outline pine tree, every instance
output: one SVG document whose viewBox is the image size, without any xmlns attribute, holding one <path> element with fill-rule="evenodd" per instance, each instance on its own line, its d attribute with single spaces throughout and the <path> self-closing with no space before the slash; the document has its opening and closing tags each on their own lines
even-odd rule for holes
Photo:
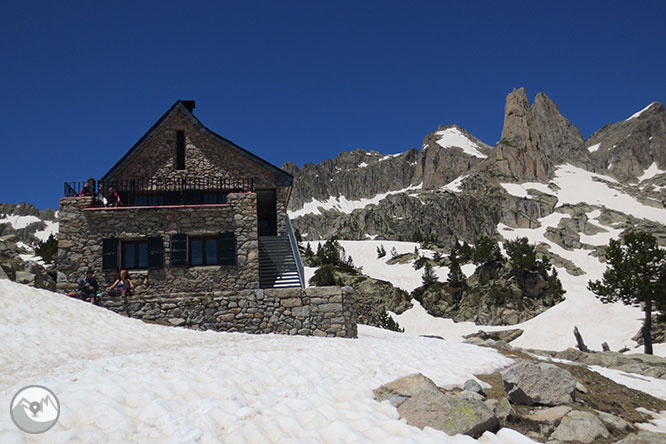
<svg viewBox="0 0 666 444">
<path fill-rule="evenodd" d="M 377 257 L 378 259 L 386 256 L 386 251 L 382 243 L 378 248 L 377 246 Z"/>
<path fill-rule="evenodd" d="M 666 251 L 659 247 L 654 236 L 646 232 L 630 232 L 622 236 L 622 241 L 611 240 L 605 256 L 609 266 L 604 273 L 601 281 L 588 281 L 588 288 L 604 303 L 620 301 L 628 305 L 643 303 L 645 315 L 644 324 L 642 330 L 644 342 L 644 353 L 653 354 L 651 333 L 652 313 L 653 303 L 660 307 L 666 305 Z"/>
<path fill-rule="evenodd" d="M 492 261 L 502 261 L 502 256 L 501 251 L 497 242 L 487 236 L 483 235 L 476 240 L 472 255 L 472 261 L 477 264 L 483 264 Z"/>
<path fill-rule="evenodd" d="M 424 271 L 424 272 L 422 276 L 423 287 L 427 287 L 437 282 L 438 282 L 438 278 L 433 269 L 432 265 L 429 262 L 425 264 Z"/>
<path fill-rule="evenodd" d="M 451 254 L 449 260 L 450 263 L 449 268 L 449 272 L 447 276 L 447 284 L 453 288 L 457 288 L 466 287 L 467 284 L 465 276 L 462 271 L 460 265 L 458 258 L 455 255 Z"/>
</svg>

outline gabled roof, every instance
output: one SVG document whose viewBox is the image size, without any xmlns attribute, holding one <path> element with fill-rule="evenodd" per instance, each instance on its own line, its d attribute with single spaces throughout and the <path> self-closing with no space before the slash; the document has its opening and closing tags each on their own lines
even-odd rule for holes
<svg viewBox="0 0 666 444">
<path fill-rule="evenodd" d="M 202 124 L 192 111 L 194 107 L 194 101 L 177 100 L 171 107 L 139 140 L 101 179 L 106 180 L 112 177 L 122 167 L 130 161 L 156 132 L 174 115 L 179 112 L 183 113 L 201 133 L 223 143 L 236 152 L 262 167 L 274 173 L 277 185 L 285 186 L 289 186 L 293 185 L 293 176 L 285 171 L 275 166 L 214 132 Z"/>
</svg>

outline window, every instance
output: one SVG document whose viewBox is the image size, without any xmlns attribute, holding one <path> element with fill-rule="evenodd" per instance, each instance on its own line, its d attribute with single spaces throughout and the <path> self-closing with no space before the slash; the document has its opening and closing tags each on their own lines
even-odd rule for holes
<svg viewBox="0 0 666 444">
<path fill-rule="evenodd" d="M 145 239 L 141 241 L 126 241 L 122 242 L 122 268 L 127 269 L 133 269 L 148 268 L 148 243 Z"/>
<path fill-rule="evenodd" d="M 178 130 L 176 133 L 176 170 L 185 170 L 185 140 L 184 131 Z"/>
<path fill-rule="evenodd" d="M 164 251 L 162 237 L 151 237 L 146 239 L 126 241 L 121 241 L 121 267 L 127 269 L 150 269 L 163 268 L 163 255 Z"/>
<path fill-rule="evenodd" d="M 188 236 L 185 234 L 175 234 L 171 235 L 170 247 L 171 267 L 203 266 L 210 265 L 237 265 L 235 237 L 233 232 L 226 232 L 216 235 L 194 236 Z"/>
<path fill-rule="evenodd" d="M 218 237 L 190 237 L 189 241 L 190 253 L 190 260 L 189 262 L 191 266 L 210 265 L 218 265 Z"/>
</svg>

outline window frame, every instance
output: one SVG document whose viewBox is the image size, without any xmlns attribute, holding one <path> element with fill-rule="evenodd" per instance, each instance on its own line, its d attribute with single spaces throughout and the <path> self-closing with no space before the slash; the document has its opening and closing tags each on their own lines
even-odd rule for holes
<svg viewBox="0 0 666 444">
<path fill-rule="evenodd" d="M 188 267 L 214 266 L 218 266 L 220 261 L 219 258 L 219 235 L 187 235 L 188 261 Z M 192 242 L 201 241 L 201 264 L 193 264 L 193 253 Z M 208 241 L 214 242 L 215 250 L 214 263 L 209 263 L 207 259 L 207 249 L 206 245 Z"/>
<path fill-rule="evenodd" d="M 148 238 L 142 238 L 144 239 L 124 240 L 120 240 L 121 260 L 121 268 L 129 270 L 145 270 L 149 268 L 150 261 L 149 260 L 150 253 L 149 252 L 149 245 Z M 135 247 L 134 256 L 134 260 L 135 266 L 129 266 L 126 262 L 126 249 L 128 245 L 132 245 Z M 140 262 L 139 246 L 143 244 L 145 245 L 145 259 L 144 257 L 145 266 L 139 266 Z"/>
</svg>

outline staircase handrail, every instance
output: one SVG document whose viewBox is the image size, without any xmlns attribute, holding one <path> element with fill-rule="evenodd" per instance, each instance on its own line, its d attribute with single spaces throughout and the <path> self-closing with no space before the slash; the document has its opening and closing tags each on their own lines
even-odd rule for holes
<svg viewBox="0 0 666 444">
<path fill-rule="evenodd" d="M 286 217 L 286 229 L 293 256 L 295 260 L 302 289 L 306 287 L 305 283 L 304 266 L 300 253 L 300 252 L 290 220 L 288 214 Z"/>
</svg>

